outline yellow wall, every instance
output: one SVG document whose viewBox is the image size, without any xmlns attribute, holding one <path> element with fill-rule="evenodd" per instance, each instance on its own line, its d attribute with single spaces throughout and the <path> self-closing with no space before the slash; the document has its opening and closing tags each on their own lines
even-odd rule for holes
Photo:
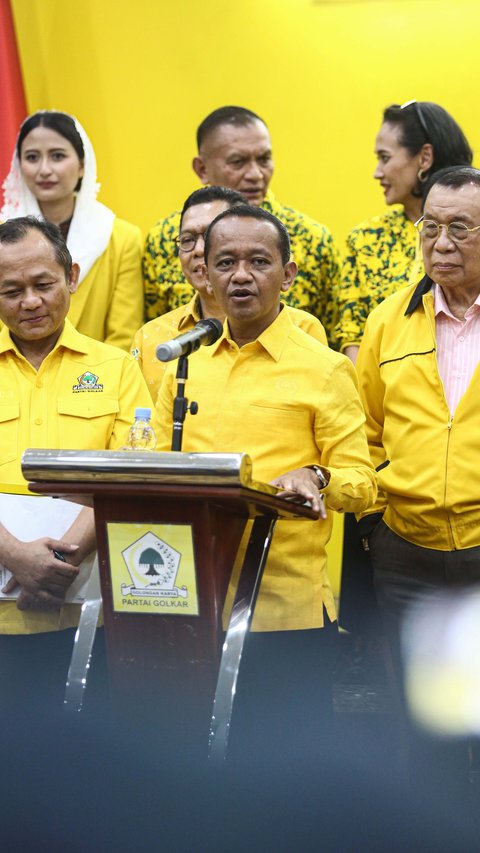
<svg viewBox="0 0 480 853">
<path fill-rule="evenodd" d="M 329 225 L 341 242 L 349 228 L 366 216 L 383 210 L 382 194 L 371 178 L 373 141 L 383 107 L 392 101 L 402 102 L 413 97 L 440 102 L 455 115 L 468 134 L 475 149 L 480 149 L 480 125 L 477 114 L 480 68 L 478 61 L 480 10 L 476 0 L 414 0 L 347 2 L 310 0 L 98 0 L 12 0 L 30 109 L 57 108 L 76 114 L 94 142 L 103 188 L 101 198 L 119 214 L 147 228 L 155 219 L 177 207 L 196 185 L 190 168 L 196 126 L 208 111 L 229 102 L 248 106 L 265 117 L 272 131 L 277 167 L 273 188 L 278 196 Z"/>
<path fill-rule="evenodd" d="M 147 229 L 157 218 L 179 207 L 188 193 L 197 186 L 190 168 L 197 124 L 209 111 L 227 102 L 247 106 L 266 118 L 272 133 L 277 170 L 272 186 L 278 197 L 329 225 L 341 244 L 347 231 L 361 219 L 383 210 L 382 193 L 370 177 L 374 168 L 373 143 L 384 105 L 413 99 L 437 101 L 455 115 L 476 151 L 480 150 L 480 121 L 478 117 L 480 8 L 476 0 L 351 0 L 158 0 L 12 0 L 29 109 L 56 108 L 75 114 L 85 127 L 95 146 L 102 189 L 100 198 L 120 215 Z M 337 525 L 333 550 L 337 576 L 340 531 Z"/>
</svg>

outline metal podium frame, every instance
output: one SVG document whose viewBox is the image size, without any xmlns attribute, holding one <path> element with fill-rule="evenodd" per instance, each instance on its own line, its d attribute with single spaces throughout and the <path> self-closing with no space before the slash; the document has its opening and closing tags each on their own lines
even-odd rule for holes
<svg viewBox="0 0 480 853">
<path fill-rule="evenodd" d="M 235 691 L 246 635 L 249 630 L 262 577 L 277 520 L 297 518 L 316 520 L 319 516 L 308 506 L 295 504 L 277 496 L 278 488 L 252 480 L 252 465 L 248 454 L 199 453 L 132 451 L 90 451 L 28 449 L 22 457 L 22 469 L 31 491 L 71 500 L 94 507 L 100 548 L 98 521 L 98 506 L 110 496 L 128 495 L 133 501 L 147 491 L 149 500 L 162 501 L 181 498 L 199 500 L 211 495 L 217 503 L 230 504 L 245 520 L 254 519 L 239 578 L 235 598 L 221 653 L 211 715 L 209 738 L 209 756 L 215 760 L 223 760 L 226 755 Z M 91 648 L 95 629 L 94 609 L 84 605 L 69 673 L 76 673 L 75 683 L 70 684 L 71 699 L 81 707 L 81 689 L 77 686 L 86 682 L 85 648 Z M 105 601 L 106 580 L 104 568 L 102 575 L 102 592 Z"/>
</svg>

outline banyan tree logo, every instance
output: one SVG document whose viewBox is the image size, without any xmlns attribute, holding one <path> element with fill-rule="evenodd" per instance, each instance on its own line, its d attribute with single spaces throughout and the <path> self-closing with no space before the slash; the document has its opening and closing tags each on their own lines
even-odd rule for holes
<svg viewBox="0 0 480 853">
<path fill-rule="evenodd" d="M 188 598 L 187 586 L 177 587 L 176 582 L 181 554 L 150 531 L 122 551 L 122 555 L 128 570 L 132 582 L 131 586 L 122 582 L 122 596 L 153 596 L 168 599 Z"/>
</svg>

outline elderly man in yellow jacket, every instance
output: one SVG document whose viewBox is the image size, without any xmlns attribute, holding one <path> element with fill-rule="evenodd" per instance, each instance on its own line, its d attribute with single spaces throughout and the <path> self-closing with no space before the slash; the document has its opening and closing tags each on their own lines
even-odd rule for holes
<svg viewBox="0 0 480 853">
<path fill-rule="evenodd" d="M 31 536 L 28 527 L 13 535 L 7 522 L 9 497 L 4 494 L 27 492 L 20 465 L 21 455 L 27 447 L 101 449 L 122 447 L 137 406 L 149 404 L 149 393 L 136 363 L 129 354 L 80 334 L 65 317 L 80 274 L 57 227 L 29 216 L 0 224 L 0 319 L 4 323 L 0 333 L 0 485 L 3 495 L 0 516 L 0 564 L 12 574 L 2 594 L 19 593 L 16 600 L 0 600 L 0 683 L 10 682 L 3 699 L 8 699 L 20 682 L 28 686 L 28 679 L 38 676 L 46 686 L 53 674 L 60 692 L 63 681 L 58 679 L 58 663 L 67 661 L 74 637 L 67 630 L 78 623 L 79 604 L 63 603 L 68 590 L 77 577 L 79 563 L 96 547 L 92 510 L 83 509 L 60 538 L 49 538 L 46 528 L 43 537 Z M 30 498 L 39 507 L 46 498 Z M 17 670 L 30 666 L 30 676 Z"/>
<path fill-rule="evenodd" d="M 379 496 L 376 504 L 360 522 L 366 548 L 370 550 L 374 568 L 376 590 L 397 670 L 401 674 L 400 637 L 401 623 L 407 606 L 442 588 L 455 588 L 480 582 L 480 510 L 478 474 L 480 463 L 480 367 L 480 171 L 470 167 L 454 167 L 437 172 L 426 197 L 423 218 L 418 222 L 426 274 L 420 283 L 390 297 L 369 317 L 357 364 L 360 386 L 367 417 L 367 434 L 372 460 L 378 471 Z"/>
</svg>

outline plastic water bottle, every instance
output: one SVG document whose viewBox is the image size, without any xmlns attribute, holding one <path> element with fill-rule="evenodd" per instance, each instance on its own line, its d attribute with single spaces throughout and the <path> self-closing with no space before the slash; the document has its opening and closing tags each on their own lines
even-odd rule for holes
<svg viewBox="0 0 480 853">
<path fill-rule="evenodd" d="M 150 408 L 135 408 L 135 420 L 130 428 L 126 447 L 124 449 L 137 451 L 144 450 L 154 451 L 156 447 L 156 437 L 155 432 L 150 422 L 152 412 Z"/>
</svg>

